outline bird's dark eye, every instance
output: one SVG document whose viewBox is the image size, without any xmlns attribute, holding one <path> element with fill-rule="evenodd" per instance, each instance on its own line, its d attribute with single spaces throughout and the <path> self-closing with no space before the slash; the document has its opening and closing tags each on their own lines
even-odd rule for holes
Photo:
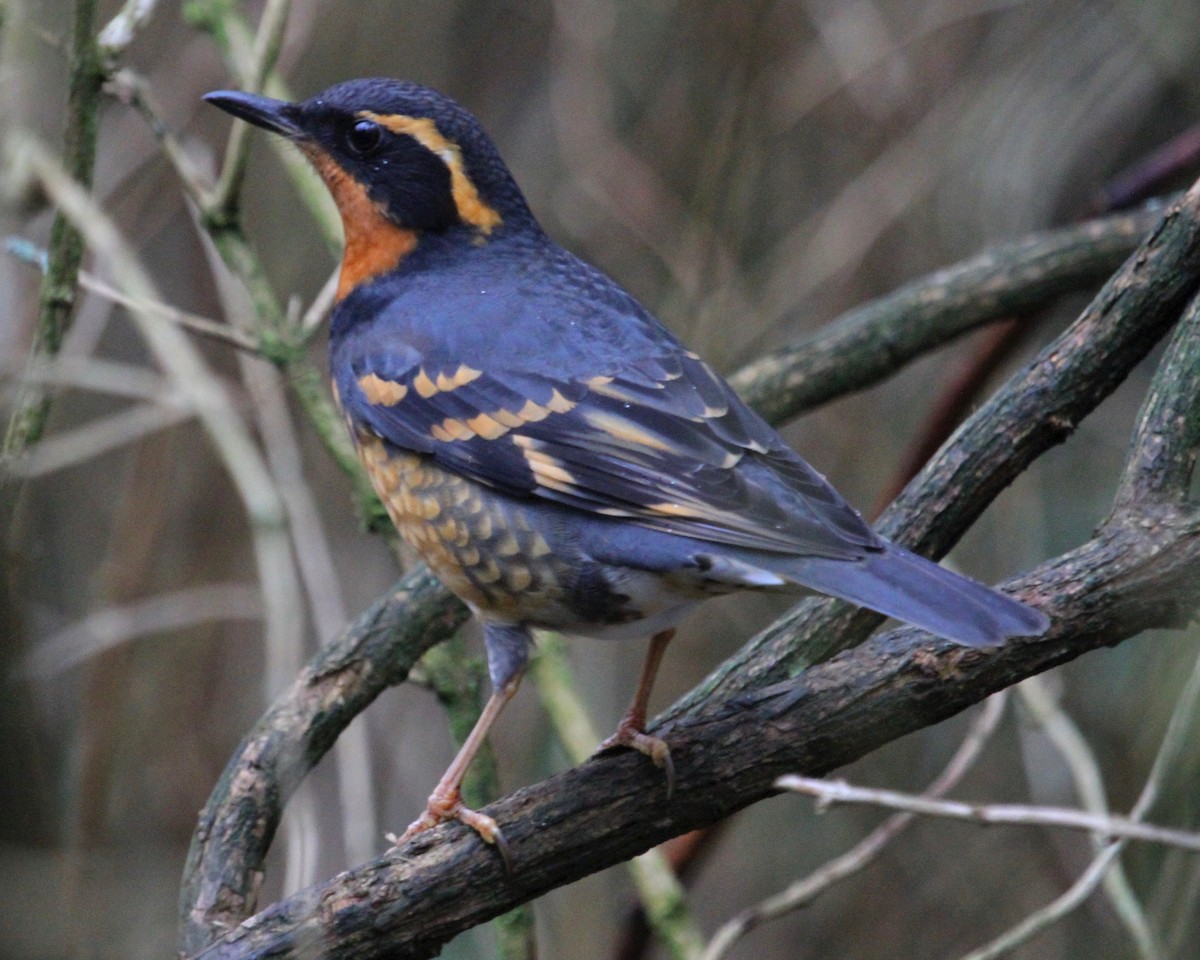
<svg viewBox="0 0 1200 960">
<path fill-rule="evenodd" d="M 374 152 L 381 144 L 383 137 L 383 131 L 379 125 L 369 120 L 359 119 L 348 129 L 346 136 L 346 143 L 350 152 L 360 158 L 368 156 Z"/>
</svg>

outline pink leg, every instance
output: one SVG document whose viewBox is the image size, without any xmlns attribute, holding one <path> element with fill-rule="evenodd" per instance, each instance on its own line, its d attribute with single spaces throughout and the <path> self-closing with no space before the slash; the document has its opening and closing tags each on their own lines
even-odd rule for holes
<svg viewBox="0 0 1200 960">
<path fill-rule="evenodd" d="M 653 685 L 668 644 L 674 635 L 674 629 L 669 629 L 652 636 L 633 700 L 619 724 L 615 733 L 603 742 L 598 749 L 603 750 L 617 746 L 626 746 L 644 754 L 666 772 L 668 798 L 674 791 L 674 768 L 668 744 L 663 739 L 645 734 L 648 702 Z"/>
<path fill-rule="evenodd" d="M 494 691 L 489 698 L 478 720 L 428 799 L 426 810 L 399 838 L 388 835 L 394 846 L 399 846 L 415 835 L 448 820 L 458 820 L 474 829 L 486 842 L 496 845 L 507 865 L 511 866 L 508 850 L 500 829 L 491 817 L 466 807 L 461 800 L 461 785 L 467 770 L 505 704 L 514 696 L 521 680 L 519 674 L 500 689 Z"/>
</svg>

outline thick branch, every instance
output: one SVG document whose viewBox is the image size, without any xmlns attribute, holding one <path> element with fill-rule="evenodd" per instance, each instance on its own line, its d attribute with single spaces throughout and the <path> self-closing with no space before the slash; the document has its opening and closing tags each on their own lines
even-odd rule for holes
<svg viewBox="0 0 1200 960">
<path fill-rule="evenodd" d="M 1200 391 L 1196 387 L 1200 363 L 1200 296 L 1188 306 L 1173 335 L 1142 405 L 1125 472 L 1116 499 L 1118 509 L 1131 507 L 1137 501 L 1164 501 L 1181 504 L 1187 499 L 1200 446 Z"/>
<path fill-rule="evenodd" d="M 1049 607 L 1057 625 L 1049 636 L 986 650 L 965 649 L 906 628 L 885 634 L 771 688 L 713 703 L 674 722 L 668 730 L 677 772 L 676 793 L 666 801 L 661 774 L 638 754 L 612 753 L 521 791 L 486 809 L 503 824 L 517 867 L 508 877 L 495 853 L 459 824 L 436 829 L 392 854 L 282 901 L 200 955 L 207 960 L 231 960 L 259 956 L 366 960 L 433 956 L 453 935 L 543 893 L 635 855 L 679 833 L 711 824 L 773 793 L 772 781 L 786 771 L 821 776 L 900 736 L 939 721 L 1021 679 L 1151 627 L 1175 626 L 1200 598 L 1200 523 L 1194 515 L 1164 511 L 1156 516 L 1110 524 L 1091 543 L 1015 584 L 1055 600 Z"/>
<path fill-rule="evenodd" d="M 402 682 L 423 651 L 450 636 L 466 618 L 466 610 L 422 567 L 412 573 L 355 621 L 341 636 L 323 647 L 286 694 L 278 699 L 244 739 L 202 813 L 189 853 L 180 897 L 182 949 L 185 955 L 197 952 L 213 940 L 213 931 L 233 927 L 254 911 L 265 858 L 287 800 L 309 770 L 327 752 L 343 729 L 383 690 Z"/>
<path fill-rule="evenodd" d="M 198 861 L 194 851 L 181 904 L 185 930 L 184 951 L 191 953 L 210 941 L 223 924 L 235 922 L 248 914 L 254 901 L 251 875 L 246 868 L 257 870 L 279 815 L 279 806 L 287 794 L 275 794 L 274 781 L 296 782 L 311 765 L 307 752 L 294 747 L 278 751 L 266 771 L 260 770 L 256 750 L 248 749 L 258 741 L 253 734 L 231 763 L 222 782 L 214 792 L 205 821 L 219 815 L 227 825 L 224 836 L 213 836 L 209 829 L 200 830 L 197 845 L 211 862 L 211 880 L 199 881 L 192 876 Z M 1133 278 L 1141 277 L 1139 270 L 1159 271 L 1169 266 L 1178 274 L 1186 261 L 1192 278 L 1200 274 L 1195 261 L 1200 255 L 1195 236 L 1200 218 L 1200 197 L 1192 193 L 1181 209 L 1185 212 L 1173 214 L 1137 258 L 1140 267 L 1135 264 L 1130 267 Z M 725 675 L 733 678 L 721 695 L 727 699 L 731 694 L 780 679 L 784 672 L 780 667 L 796 648 L 797 624 L 790 623 L 779 630 L 766 635 L 747 658 L 735 659 L 737 666 Z M 1057 377 L 1066 375 L 1055 364 L 1049 364 L 1042 371 L 1044 376 L 1025 407 L 1012 400 L 1011 390 L 1005 392 L 1009 400 L 998 402 L 1003 415 L 1038 418 L 1041 406 L 1053 409 L 1058 387 Z M 873 615 L 850 613 L 842 605 L 831 618 L 825 603 L 820 619 L 809 621 L 809 634 L 832 638 L 859 637 L 869 628 Z M 290 716 L 296 724 L 285 736 L 308 743 L 312 740 L 306 726 L 306 708 L 297 709 L 290 704 L 293 698 L 306 696 L 304 679 L 272 711 L 279 719 L 264 718 L 258 729 L 276 731 L 280 737 L 285 737 L 282 721 Z M 236 827 L 239 815 L 246 817 L 248 812 L 271 829 L 250 831 L 254 850 L 249 858 L 238 857 L 224 869 L 220 863 L 220 852 L 228 842 L 239 839 L 242 831 Z M 867 337 L 850 357 L 878 355 L 883 361 L 867 363 L 874 369 L 893 370 L 903 362 L 886 345 Z M 970 500 L 974 510 L 958 510 L 947 524 L 938 528 L 939 535 L 948 538 L 959 535 L 988 500 Z M 1174 316 L 1167 305 L 1179 306 L 1183 282 L 1176 279 L 1173 293 L 1154 314 L 1153 329 L 1164 330 Z M 253 783 L 263 779 L 267 785 L 258 788 L 257 802 L 239 813 L 239 807 L 248 797 L 231 792 L 231 785 L 239 783 L 243 777 Z M 379 691 L 377 686 L 364 696 L 348 686 L 343 692 L 359 706 L 339 710 L 338 715 L 345 723 Z M 689 710 L 704 702 L 708 696 L 708 690 L 699 693 L 671 714 L 677 722 L 684 722 Z M 1035 441 L 1047 446 L 1062 439 L 1063 431 L 1033 433 Z M 647 840 L 646 847 L 688 827 L 681 820 L 654 839 Z M 1002 457 L 999 461 L 988 459 L 978 469 L 1005 470 L 1005 464 Z M 1117 338 L 1106 342 L 1100 351 L 1126 347 L 1126 341 Z M 445 595 L 432 588 L 427 597 L 434 598 L 439 605 L 448 603 Z M 286 766 L 302 754 L 306 758 L 302 769 L 292 770 Z M 629 854 L 624 853 L 585 868 L 589 870 L 624 858 Z M 399 616 L 421 613 L 418 604 L 403 612 L 396 608 L 392 612 Z M 996 433 L 975 438 L 977 443 L 992 445 Z M 957 490 L 958 494 L 971 489 L 975 481 L 987 485 L 985 475 Z M 1089 368 L 1068 366 L 1067 371 L 1085 377 Z M 1036 452 L 1034 441 L 1022 450 L 1030 460 Z M 1098 362 L 1118 365 L 1117 358 L 1101 355 Z M 718 819 L 735 806 L 705 821 L 696 821 L 692 826 Z M 1146 349 L 1154 342 L 1144 325 L 1141 334 L 1149 339 Z M 767 789 L 771 781 L 769 777 L 757 782 L 762 789 Z M 926 479 L 938 493 L 945 492 L 931 478 Z M 992 494 L 1011 479 L 1011 474 L 1002 482 L 993 486 Z M 916 515 L 920 515 L 921 503 L 908 507 Z M 1141 289 L 1127 275 L 1124 285 Z M 1129 325 L 1127 317 L 1124 324 L 1114 321 L 1122 331 Z M 586 823 L 577 828 L 587 834 L 589 827 Z M 331 731 L 327 738 L 330 742 L 337 731 Z M 857 625 L 847 624 L 850 619 L 858 619 Z M 848 363 L 852 360 L 843 354 L 842 362 Z M 206 891 L 201 899 L 197 900 L 198 891 Z M 1020 425 L 1006 426 L 1010 432 Z M 444 610 L 459 609 L 455 607 L 439 607 Z M 525 883 L 523 867 L 520 882 Z M 420 636 L 413 630 L 409 636 Z M 792 766 L 791 770 L 806 768 Z M 774 388 L 781 388 L 779 380 Z"/>
</svg>

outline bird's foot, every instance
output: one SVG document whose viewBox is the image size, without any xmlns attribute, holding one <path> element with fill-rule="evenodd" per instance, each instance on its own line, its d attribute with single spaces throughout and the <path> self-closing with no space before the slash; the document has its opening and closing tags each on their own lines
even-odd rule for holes
<svg viewBox="0 0 1200 960">
<path fill-rule="evenodd" d="M 675 783 L 675 770 L 670 748 L 665 740 L 646 733 L 627 718 L 618 727 L 615 733 L 601 743 L 596 752 L 600 753 L 611 748 L 622 746 L 635 750 L 649 757 L 656 766 L 664 770 L 666 781 L 668 799 L 673 795 Z"/>
<path fill-rule="evenodd" d="M 434 793 L 429 797 L 425 811 L 400 836 L 390 833 L 385 836 L 395 849 L 399 847 L 418 834 L 447 821 L 456 820 L 473 829 L 483 841 L 496 847 L 504 863 L 506 872 L 513 873 L 513 863 L 507 842 L 500 828 L 494 819 L 487 815 L 467 807 L 463 802 L 457 789 L 442 791 L 435 789 Z"/>
</svg>

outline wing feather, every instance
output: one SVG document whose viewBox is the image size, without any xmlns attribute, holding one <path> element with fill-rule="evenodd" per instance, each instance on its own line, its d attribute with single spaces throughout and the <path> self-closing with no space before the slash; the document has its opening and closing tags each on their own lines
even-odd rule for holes
<svg viewBox="0 0 1200 960">
<path fill-rule="evenodd" d="M 351 417 L 395 446 L 431 455 L 442 466 L 516 496 L 534 496 L 606 516 L 624 516 L 649 527 L 702 540 L 800 555 L 856 559 L 878 548 L 879 539 L 823 478 L 784 445 L 772 429 L 746 406 L 717 374 L 692 354 L 679 349 L 586 376 L 563 377 L 499 367 L 478 369 L 461 365 L 434 367 L 415 352 L 360 356 L 354 361 L 348 381 L 338 383 L 343 405 Z"/>
</svg>

